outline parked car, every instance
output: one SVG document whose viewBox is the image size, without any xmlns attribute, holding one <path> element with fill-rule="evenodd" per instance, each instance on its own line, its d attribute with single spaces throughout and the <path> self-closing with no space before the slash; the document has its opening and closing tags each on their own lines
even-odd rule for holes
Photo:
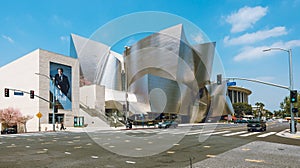
<svg viewBox="0 0 300 168">
<path fill-rule="evenodd" d="M 233 122 L 235 123 L 248 123 L 248 121 L 243 119 L 238 119 Z"/>
<path fill-rule="evenodd" d="M 164 122 L 159 122 L 158 124 L 158 128 L 168 128 L 173 127 L 174 128 L 178 127 L 178 123 L 175 121 L 162 121 Z"/>
<path fill-rule="evenodd" d="M 16 134 L 17 133 L 17 129 L 13 127 L 8 127 L 10 128 L 6 128 L 1 131 L 1 134 Z"/>
<path fill-rule="evenodd" d="M 247 127 L 248 131 L 266 131 L 266 122 L 258 120 L 250 120 L 248 124 L 247 123 Z"/>
</svg>

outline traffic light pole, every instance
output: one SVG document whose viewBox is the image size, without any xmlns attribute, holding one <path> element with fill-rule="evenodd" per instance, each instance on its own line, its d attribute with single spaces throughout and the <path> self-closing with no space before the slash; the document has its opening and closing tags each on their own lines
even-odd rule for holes
<svg viewBox="0 0 300 168">
<path fill-rule="evenodd" d="M 52 100 L 53 98 L 52 103 L 52 117 L 53 131 L 55 131 L 55 78 L 53 77 L 52 81 L 53 87 L 53 91 L 52 96 L 53 94 Z"/>
<path fill-rule="evenodd" d="M 288 52 L 289 56 L 289 81 L 290 85 L 289 87 L 276 84 L 267 82 L 261 81 L 255 79 L 239 78 L 234 77 L 230 78 L 225 78 L 228 80 L 242 80 L 259 83 L 264 84 L 281 88 L 286 89 L 290 91 L 290 95 L 293 88 L 293 79 L 292 62 L 292 51 L 291 49 L 287 50 L 279 48 L 272 48 L 268 49 L 262 51 L 266 52 L 264 51 L 276 50 L 280 50 Z M 291 123 L 290 127 L 291 133 L 291 134 L 295 134 L 296 133 L 295 126 L 295 122 L 293 110 L 294 106 L 293 102 L 290 101 L 290 105 Z"/>
<path fill-rule="evenodd" d="M 263 52 L 268 51 L 275 50 L 279 50 L 283 51 L 288 52 L 289 60 L 289 81 L 290 85 L 289 88 L 290 94 L 293 89 L 293 79 L 292 62 L 292 50 L 290 49 L 286 50 L 288 49 L 276 48 L 271 48 L 263 50 Z M 295 130 L 295 125 L 294 114 L 292 110 L 294 106 L 292 101 L 290 99 L 290 105 L 291 121 L 291 126 L 290 131 L 291 129 L 291 134 L 295 134 L 296 133 Z"/>
<path fill-rule="evenodd" d="M 51 102 L 47 100 L 46 101 L 52 104 L 52 119 L 53 131 L 55 131 L 55 78 L 53 77 L 52 79 L 48 76 L 44 74 L 36 73 L 34 74 L 38 75 L 43 76 L 47 78 L 51 81 L 52 80 L 53 87 L 52 96 L 53 94 L 52 101 L 53 102 Z"/>
<path fill-rule="evenodd" d="M 289 53 L 289 71 L 290 87 L 290 93 L 293 89 L 293 78 L 292 63 L 292 50 L 290 49 L 288 50 L 283 50 L 286 51 Z M 292 110 L 294 107 L 294 106 L 293 102 L 290 102 L 290 106 L 291 120 L 291 134 L 295 134 L 296 133 L 295 129 L 295 125 L 294 114 Z"/>
</svg>

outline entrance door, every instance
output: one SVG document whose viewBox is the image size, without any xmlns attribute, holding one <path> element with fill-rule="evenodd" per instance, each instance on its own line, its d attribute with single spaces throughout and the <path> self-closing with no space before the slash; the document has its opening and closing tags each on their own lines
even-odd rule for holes
<svg viewBox="0 0 300 168">
<path fill-rule="evenodd" d="M 84 124 L 84 117 L 80 117 L 76 116 L 75 118 L 74 116 L 74 127 L 82 127 Z"/>
</svg>

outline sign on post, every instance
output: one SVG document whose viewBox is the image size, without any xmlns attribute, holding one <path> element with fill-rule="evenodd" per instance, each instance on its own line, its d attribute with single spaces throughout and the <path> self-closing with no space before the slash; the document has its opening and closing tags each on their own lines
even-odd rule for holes
<svg viewBox="0 0 300 168">
<path fill-rule="evenodd" d="M 14 95 L 21 96 L 25 95 L 24 94 L 23 92 L 18 91 L 14 91 Z"/>
<path fill-rule="evenodd" d="M 228 81 L 227 86 L 236 86 L 236 82 L 229 82 Z"/>
<path fill-rule="evenodd" d="M 43 116 L 41 112 L 40 112 L 35 115 L 39 118 L 41 118 Z"/>
</svg>

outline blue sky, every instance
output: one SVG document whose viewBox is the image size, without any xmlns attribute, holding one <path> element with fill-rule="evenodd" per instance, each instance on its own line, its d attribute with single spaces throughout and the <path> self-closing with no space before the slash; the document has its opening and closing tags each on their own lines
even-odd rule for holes
<svg viewBox="0 0 300 168">
<path fill-rule="evenodd" d="M 69 36 L 72 33 L 87 37 L 89 37 L 99 28 L 112 20 L 122 16 L 136 12 L 151 11 L 159 11 L 177 15 L 186 19 L 198 26 L 208 37 L 212 41 L 217 43 L 216 48 L 221 58 L 225 71 L 227 77 L 238 77 L 256 79 L 287 86 L 289 85 L 288 70 L 288 52 L 280 51 L 261 52 L 263 49 L 271 47 L 278 47 L 286 49 L 292 48 L 293 58 L 294 88 L 299 90 L 300 84 L 300 0 L 279 0 L 275 1 L 267 0 L 188 0 L 162 0 L 158 1 L 148 0 L 91 0 L 87 1 L 73 0 L 34 0 L 20 1 L 12 0 L 10 1 L 1 1 L 0 20 L 0 67 L 38 48 L 44 49 L 65 55 L 69 54 L 70 41 Z M 250 102 L 253 106 L 256 102 L 263 102 L 270 111 L 278 110 L 283 97 L 288 95 L 288 91 L 273 87 L 241 81 L 236 81 L 239 86 L 245 87 L 253 91 L 250 97 Z M 146 19 L 142 24 L 148 23 Z M 195 39 L 202 39 L 195 36 Z"/>
</svg>

